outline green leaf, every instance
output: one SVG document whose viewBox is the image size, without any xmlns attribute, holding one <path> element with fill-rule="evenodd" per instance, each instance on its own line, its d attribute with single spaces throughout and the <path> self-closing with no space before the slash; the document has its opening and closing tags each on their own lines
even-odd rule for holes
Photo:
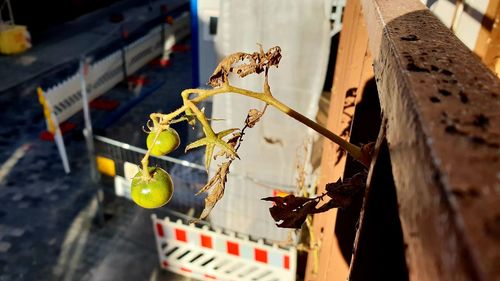
<svg viewBox="0 0 500 281">
<path fill-rule="evenodd" d="M 205 157 L 205 165 L 207 172 L 208 172 L 212 158 L 215 145 L 216 144 L 209 144 L 206 146 Z"/>
<path fill-rule="evenodd" d="M 239 130 L 239 128 L 230 128 L 232 129 L 228 129 L 220 132 L 218 134 L 217 132 L 217 136 L 220 140 L 221 139 L 226 136 L 234 132 L 235 131 Z"/>
<path fill-rule="evenodd" d="M 205 145 L 207 145 L 213 142 L 213 141 L 208 138 L 209 137 L 204 137 L 206 138 L 203 138 L 193 142 L 190 144 L 186 146 L 185 151 L 186 152 L 191 149 L 199 147 Z"/>
</svg>

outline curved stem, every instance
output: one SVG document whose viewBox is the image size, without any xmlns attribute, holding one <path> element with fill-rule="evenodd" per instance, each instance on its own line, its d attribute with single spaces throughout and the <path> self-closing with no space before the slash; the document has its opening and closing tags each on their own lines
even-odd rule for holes
<svg viewBox="0 0 500 281">
<path fill-rule="evenodd" d="M 143 178 L 146 182 L 150 180 L 151 180 L 151 176 L 149 172 L 149 166 L 148 168 L 149 162 L 149 157 L 151 153 L 152 149 L 156 143 L 157 140 L 160 134 L 158 133 L 160 132 L 156 132 L 156 135 L 153 141 L 153 145 L 150 147 L 148 149 L 145 155 L 141 161 Z M 156 126 L 157 122 L 156 119 L 152 119 Z"/>
<path fill-rule="evenodd" d="M 353 158 L 359 161 L 368 167 L 371 161 L 365 157 L 361 148 L 355 145 L 350 143 L 321 125 L 294 110 L 273 97 L 270 93 L 270 89 L 264 89 L 265 93 L 258 93 L 226 84 L 222 86 L 214 89 L 185 89 L 181 94 L 184 104 L 182 107 L 168 114 L 164 114 L 154 113 L 150 115 L 151 119 L 159 118 L 160 125 L 167 125 L 175 118 L 179 115 L 188 110 L 192 111 L 203 126 L 204 131 L 207 136 L 214 136 L 215 134 L 209 124 L 204 114 L 198 108 L 195 104 L 209 97 L 224 93 L 234 93 L 260 100 L 284 113 L 317 132 L 346 150 Z M 148 176 L 147 168 L 149 153 L 149 149 L 148 152 L 142 161 L 144 172 Z M 192 94 L 198 94 L 191 99 L 188 98 Z"/>
<path fill-rule="evenodd" d="M 199 120 L 203 127 L 203 130 L 207 136 L 211 137 L 215 137 L 215 134 L 202 111 L 200 111 L 196 105 L 191 101 L 189 100 L 185 100 L 185 104 L 192 110 L 198 120 Z"/>
<path fill-rule="evenodd" d="M 287 106 L 272 96 L 247 90 L 228 85 L 223 87 L 212 90 L 202 90 L 197 98 L 190 100 L 194 103 L 198 102 L 208 97 L 223 93 L 231 92 L 258 99 L 272 106 L 291 117 L 309 127 L 341 147 L 351 154 L 355 159 L 360 160 L 362 156 L 361 148 L 348 142 L 326 128 Z"/>
</svg>

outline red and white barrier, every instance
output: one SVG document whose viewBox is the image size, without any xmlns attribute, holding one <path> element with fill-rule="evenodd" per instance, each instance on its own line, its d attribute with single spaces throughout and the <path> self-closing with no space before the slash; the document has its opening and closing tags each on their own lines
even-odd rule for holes
<svg viewBox="0 0 500 281">
<path fill-rule="evenodd" d="M 152 216 L 161 268 L 186 276 L 203 280 L 231 280 L 276 281 L 295 280 L 296 272 L 296 248 L 286 248 L 265 244 L 263 240 L 253 241 L 246 237 L 237 236 L 233 233 L 226 233 L 221 230 L 211 230 L 207 226 L 199 227 L 193 224 L 187 225 L 180 220 L 173 222 L 168 218 L 159 219 L 154 215 Z"/>
</svg>

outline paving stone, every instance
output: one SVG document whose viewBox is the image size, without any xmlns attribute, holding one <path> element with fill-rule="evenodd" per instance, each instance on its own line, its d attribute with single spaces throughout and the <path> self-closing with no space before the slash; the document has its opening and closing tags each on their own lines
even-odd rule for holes
<svg viewBox="0 0 500 281">
<path fill-rule="evenodd" d="M 21 236 L 26 232 L 25 229 L 17 228 L 15 228 L 11 230 L 9 234 L 12 236 L 16 237 L 20 237 Z"/>
<path fill-rule="evenodd" d="M 9 274 L 4 274 L 0 275 L 0 281 L 12 281 L 13 276 Z"/>
<path fill-rule="evenodd" d="M 11 244 L 7 242 L 0 241 L 0 252 L 6 252 L 11 248 Z"/>
<path fill-rule="evenodd" d="M 22 202 L 18 204 L 18 206 L 17 204 L 18 208 L 22 209 L 26 209 L 26 208 L 30 207 L 30 203 L 28 202 Z"/>
<path fill-rule="evenodd" d="M 22 200 L 24 197 L 24 195 L 20 193 L 17 193 L 13 195 L 12 200 L 13 201 L 17 202 Z"/>
</svg>

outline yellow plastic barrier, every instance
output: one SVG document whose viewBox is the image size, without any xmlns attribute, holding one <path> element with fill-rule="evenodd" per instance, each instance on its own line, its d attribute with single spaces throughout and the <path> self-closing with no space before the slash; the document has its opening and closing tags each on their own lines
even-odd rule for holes
<svg viewBox="0 0 500 281">
<path fill-rule="evenodd" d="M 106 175 L 113 177 L 116 175 L 115 162 L 111 159 L 101 156 L 97 155 L 96 158 L 98 171 Z"/>
<path fill-rule="evenodd" d="M 21 53 L 25 51 L 31 47 L 31 38 L 26 26 L 16 25 L 4 25 L 0 25 L 0 53 L 9 55 Z"/>
</svg>

